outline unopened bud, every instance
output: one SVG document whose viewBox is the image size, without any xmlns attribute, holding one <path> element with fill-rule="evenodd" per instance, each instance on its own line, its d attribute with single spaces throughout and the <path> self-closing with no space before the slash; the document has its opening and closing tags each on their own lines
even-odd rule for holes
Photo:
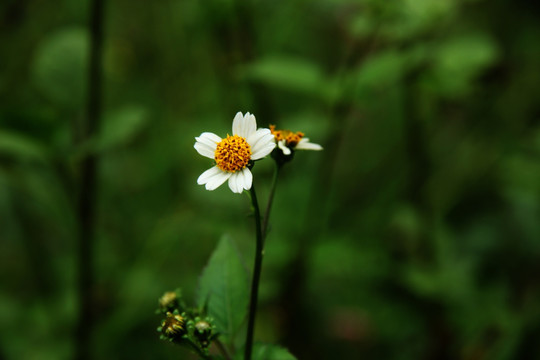
<svg viewBox="0 0 540 360">
<path fill-rule="evenodd" d="M 175 309 L 178 305 L 178 297 L 176 293 L 177 292 L 165 292 L 163 296 L 159 299 L 159 304 L 161 308 L 167 310 L 171 310 Z"/>
<path fill-rule="evenodd" d="M 184 319 L 181 315 L 175 314 L 170 313 L 172 312 L 167 312 L 166 319 L 162 321 L 161 327 L 161 331 L 165 337 L 173 340 L 178 339 L 185 333 L 185 329 L 184 324 L 185 323 Z"/>
<path fill-rule="evenodd" d="M 195 328 L 194 335 L 195 335 L 197 339 L 203 347 L 208 347 L 212 336 L 213 328 L 208 321 L 199 321 L 195 323 Z"/>
</svg>

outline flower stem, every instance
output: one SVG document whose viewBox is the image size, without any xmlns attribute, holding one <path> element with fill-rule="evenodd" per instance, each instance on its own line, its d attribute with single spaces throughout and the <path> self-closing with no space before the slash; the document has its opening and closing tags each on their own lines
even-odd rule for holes
<svg viewBox="0 0 540 360">
<path fill-rule="evenodd" d="M 255 189 L 253 184 L 250 190 L 252 203 L 254 209 L 254 213 L 256 229 L 256 249 L 251 291 L 249 311 L 248 320 L 248 324 L 245 348 L 244 360 L 251 360 L 256 312 L 258 300 L 258 291 L 262 267 L 262 263 L 264 250 L 264 241 L 267 233 L 270 213 L 277 182 L 280 165 L 276 165 L 274 173 L 270 192 L 263 223 L 261 225 L 261 216 Z"/>
<path fill-rule="evenodd" d="M 263 251 L 263 237 L 260 212 L 254 185 L 253 184 L 250 190 L 252 203 L 254 209 L 254 213 L 256 229 L 256 243 L 255 260 L 254 265 L 249 308 L 247 333 L 245 347 L 244 360 L 251 360 L 252 351 L 255 320 L 258 298 L 258 289 L 262 267 Z"/>
<path fill-rule="evenodd" d="M 211 357 L 203 352 L 198 346 L 191 341 L 187 341 L 188 345 L 194 350 L 201 359 L 207 360 L 211 359 Z"/>
<path fill-rule="evenodd" d="M 232 358 L 229 352 L 225 346 L 220 340 L 216 338 L 214 341 L 214 342 L 217 346 L 219 350 L 222 354 L 226 360 L 232 360 Z"/>
<path fill-rule="evenodd" d="M 268 200 L 262 227 L 263 241 L 263 243 L 267 235 L 269 221 L 270 213 L 273 202 L 273 200 L 277 183 L 279 172 L 281 168 L 280 164 L 276 163 L 276 167 L 273 176 L 272 183 Z"/>
</svg>

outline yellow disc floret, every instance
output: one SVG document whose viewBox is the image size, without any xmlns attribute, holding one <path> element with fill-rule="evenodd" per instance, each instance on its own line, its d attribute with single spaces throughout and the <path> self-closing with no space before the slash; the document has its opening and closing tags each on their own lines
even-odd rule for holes
<svg viewBox="0 0 540 360">
<path fill-rule="evenodd" d="M 300 141 L 304 136 L 304 133 L 300 132 L 293 132 L 289 130 L 275 130 L 275 126 L 274 125 L 270 125 L 270 129 L 276 140 L 277 141 L 285 140 L 285 144 L 287 147 L 294 148 Z"/>
<path fill-rule="evenodd" d="M 244 168 L 247 166 L 252 154 L 251 148 L 246 139 L 237 135 L 232 135 L 234 136 L 227 135 L 227 137 L 217 144 L 217 147 L 215 153 L 215 159 L 217 167 L 222 170 L 228 172 L 235 172 Z"/>
</svg>

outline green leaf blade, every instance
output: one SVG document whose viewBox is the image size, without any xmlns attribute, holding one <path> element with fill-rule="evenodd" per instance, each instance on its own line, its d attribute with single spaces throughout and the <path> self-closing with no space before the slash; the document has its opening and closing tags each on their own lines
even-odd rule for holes
<svg viewBox="0 0 540 360">
<path fill-rule="evenodd" d="M 223 236 L 216 249 L 212 255 L 207 266 L 203 271 L 199 284 L 199 289 L 197 302 L 200 307 L 206 306 L 208 310 L 208 315 L 214 319 L 218 331 L 227 337 L 228 342 L 234 342 L 235 335 L 237 335 L 246 318 L 249 296 L 248 276 L 240 258 L 239 254 L 229 237 Z"/>
<path fill-rule="evenodd" d="M 277 345 L 269 344 L 255 344 L 253 349 L 252 356 L 252 360 L 297 360 L 295 356 L 294 356 L 286 349 Z M 239 351 L 234 358 L 234 360 L 243 360 L 243 351 Z"/>
</svg>

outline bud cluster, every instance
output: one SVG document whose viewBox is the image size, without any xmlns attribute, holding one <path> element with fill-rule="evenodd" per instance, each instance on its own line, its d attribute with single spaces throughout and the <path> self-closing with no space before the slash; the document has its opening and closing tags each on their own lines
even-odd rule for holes
<svg viewBox="0 0 540 360">
<path fill-rule="evenodd" d="M 167 292 L 158 300 L 159 306 L 157 313 L 164 315 L 164 319 L 162 319 L 161 324 L 156 330 L 161 333 L 160 338 L 181 345 L 185 345 L 200 354 L 208 355 L 208 350 L 212 342 L 218 335 L 212 318 L 204 316 L 199 309 L 191 308 L 187 308 L 181 299 L 180 291 Z"/>
</svg>

